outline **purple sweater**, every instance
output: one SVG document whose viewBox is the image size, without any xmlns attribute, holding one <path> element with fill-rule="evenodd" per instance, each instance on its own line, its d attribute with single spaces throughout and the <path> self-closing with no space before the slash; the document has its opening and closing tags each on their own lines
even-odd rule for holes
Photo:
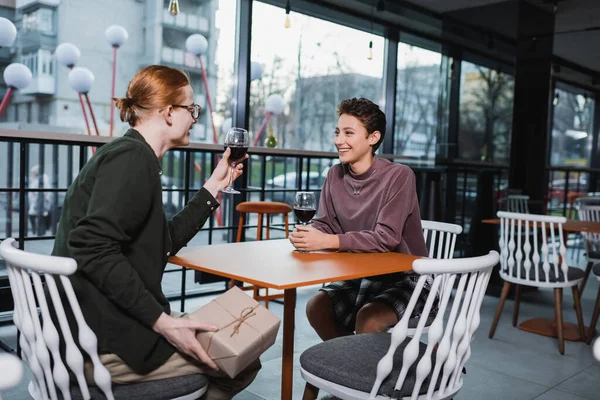
<svg viewBox="0 0 600 400">
<path fill-rule="evenodd" d="M 352 173 L 347 165 L 339 164 L 332 167 L 323 186 L 320 200 L 318 217 L 312 220 L 312 225 L 317 229 L 326 233 L 339 235 L 339 251 L 352 252 L 396 252 L 424 256 L 428 254 L 422 231 L 419 206 L 417 201 L 415 175 L 409 167 L 383 159 L 375 158 L 373 164 L 365 173 L 358 175 Z M 355 190 L 360 190 L 359 194 L 354 194 Z"/>
</svg>

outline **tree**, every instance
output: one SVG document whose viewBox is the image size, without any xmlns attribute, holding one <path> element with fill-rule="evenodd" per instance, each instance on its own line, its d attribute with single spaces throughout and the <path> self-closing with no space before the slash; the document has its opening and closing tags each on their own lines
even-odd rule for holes
<svg viewBox="0 0 600 400">
<path fill-rule="evenodd" d="M 480 159 L 488 161 L 506 161 L 509 153 L 509 143 L 512 124 L 512 114 L 514 79 L 502 73 L 479 66 L 474 66 L 475 71 L 466 73 L 462 85 L 460 111 L 460 124 L 459 145 L 460 157 L 468 159 Z"/>
</svg>

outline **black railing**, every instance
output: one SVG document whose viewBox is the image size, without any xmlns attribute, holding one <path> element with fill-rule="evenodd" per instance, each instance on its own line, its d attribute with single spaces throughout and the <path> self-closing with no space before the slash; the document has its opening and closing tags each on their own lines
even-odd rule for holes
<svg viewBox="0 0 600 400">
<path fill-rule="evenodd" d="M 6 172 L 0 172 L 0 239 L 11 236 L 16 238 L 20 247 L 27 250 L 50 253 L 65 193 L 79 171 L 93 153 L 93 147 L 108 143 L 111 138 L 80 135 L 2 130 L 0 134 L 0 168 L 5 159 Z M 328 169 L 337 162 L 337 153 L 258 148 L 251 148 L 244 178 L 235 183 L 243 194 L 238 196 L 224 195 L 220 197 L 221 205 L 219 213 L 214 214 L 190 244 L 194 245 L 220 243 L 233 241 L 236 229 L 235 205 L 241 201 L 250 200 L 282 201 L 291 204 L 295 191 L 310 190 L 319 194 Z M 415 171 L 422 218 L 457 223 L 464 227 L 465 234 L 461 235 L 457 249 L 462 255 L 472 252 L 470 228 L 483 215 L 477 200 L 486 186 L 491 199 L 497 199 L 506 184 L 507 167 L 484 163 L 445 163 L 435 164 L 391 155 L 380 156 L 407 164 Z M 223 145 L 193 144 L 184 148 L 178 148 L 168 152 L 162 160 L 163 201 L 167 215 L 171 216 L 180 210 L 209 177 L 223 150 Z M 178 290 L 165 291 L 170 300 L 180 300 L 183 309 L 186 295 L 204 291 L 187 285 L 186 269 L 169 264 L 166 273 L 181 273 L 181 284 Z M 196 273 L 195 281 L 201 283 L 220 281 L 213 277 Z M 255 230 L 258 222 L 255 217 L 246 219 L 245 230 Z M 271 225 L 283 238 L 282 219 L 274 219 Z"/>
</svg>

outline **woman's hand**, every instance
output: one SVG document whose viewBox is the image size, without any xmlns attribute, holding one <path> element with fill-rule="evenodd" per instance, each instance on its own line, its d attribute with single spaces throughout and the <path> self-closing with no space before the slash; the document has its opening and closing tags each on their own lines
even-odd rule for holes
<svg viewBox="0 0 600 400">
<path fill-rule="evenodd" d="M 227 148 L 223 154 L 219 162 L 213 172 L 211 176 L 206 182 L 204 186 L 215 198 L 218 191 L 228 185 L 231 167 L 229 161 L 229 156 L 231 152 L 230 148 Z M 243 171 L 243 161 L 248 158 L 247 153 L 243 159 L 239 160 L 233 169 L 232 182 L 242 175 Z"/>
<path fill-rule="evenodd" d="M 329 250 L 337 250 L 339 247 L 339 238 L 335 235 L 324 233 L 310 226 L 297 225 L 295 230 L 290 235 L 289 239 L 296 249 L 306 251 Z"/>
<path fill-rule="evenodd" d="M 202 347 L 196 338 L 196 331 L 218 331 L 217 327 L 211 324 L 204 323 L 190 319 L 184 318 L 174 318 L 164 313 L 162 313 L 152 327 L 154 331 L 162 336 L 166 339 L 179 351 L 203 363 L 216 370 L 218 370 L 217 366 Z"/>
</svg>

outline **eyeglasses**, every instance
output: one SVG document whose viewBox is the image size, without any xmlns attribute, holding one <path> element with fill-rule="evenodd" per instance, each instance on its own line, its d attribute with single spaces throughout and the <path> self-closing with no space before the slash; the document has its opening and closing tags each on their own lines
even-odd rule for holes
<svg viewBox="0 0 600 400">
<path fill-rule="evenodd" d="M 198 120 L 201 109 L 201 107 L 199 104 L 185 105 L 178 105 L 174 104 L 173 107 L 184 108 L 188 110 L 191 114 L 193 118 L 193 119 Z"/>
</svg>

